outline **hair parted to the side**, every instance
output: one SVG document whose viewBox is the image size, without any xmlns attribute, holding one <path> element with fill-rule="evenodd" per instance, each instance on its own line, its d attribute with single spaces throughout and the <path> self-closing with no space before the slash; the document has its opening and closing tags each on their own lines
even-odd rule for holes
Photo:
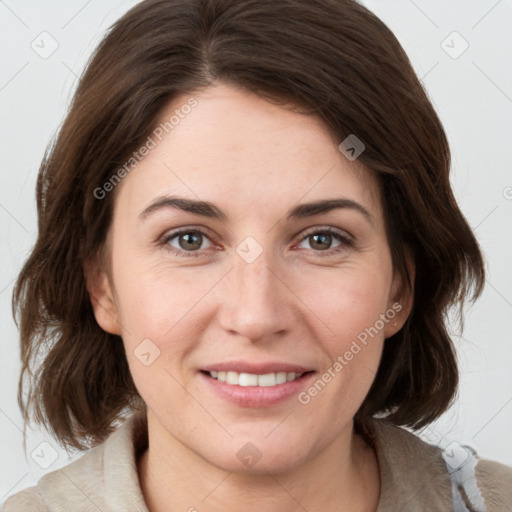
<svg viewBox="0 0 512 512">
<path fill-rule="evenodd" d="M 87 65 L 59 134 L 44 155 L 37 182 L 38 239 L 18 278 L 13 295 L 13 311 L 20 330 L 22 367 L 17 397 L 26 422 L 32 419 L 48 428 L 63 446 L 83 449 L 103 441 L 127 411 L 144 407 L 130 374 L 121 337 L 105 333 L 96 322 L 84 279 L 83 262 L 101 253 L 111 224 L 115 192 L 96 199 L 94 191 L 110 179 L 150 134 L 161 111 L 177 94 L 197 92 L 216 81 L 226 81 L 272 100 L 287 100 L 321 119 L 340 142 L 353 133 L 367 146 L 358 159 L 375 172 L 379 182 L 394 270 L 411 286 L 405 261 L 408 250 L 416 266 L 413 309 L 403 329 L 385 342 L 382 360 L 374 384 L 356 416 L 361 424 L 379 412 L 396 424 L 419 428 L 439 417 L 452 403 L 459 380 L 454 348 L 446 328 L 447 309 L 479 296 L 484 284 L 484 265 L 477 241 L 457 205 L 449 182 L 450 154 L 444 130 L 407 57 L 394 35 L 374 14 L 352 0 L 147 0 L 134 7 L 112 26 Z"/>
</svg>

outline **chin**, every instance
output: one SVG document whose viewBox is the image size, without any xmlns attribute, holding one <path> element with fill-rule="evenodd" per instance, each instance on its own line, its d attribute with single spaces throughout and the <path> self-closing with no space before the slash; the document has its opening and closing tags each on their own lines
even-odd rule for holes
<svg viewBox="0 0 512 512">
<path fill-rule="evenodd" d="M 236 436 L 230 443 L 219 451 L 219 444 L 214 452 L 210 451 L 202 456 L 208 462 L 222 470 L 239 474 L 255 475 L 260 474 L 276 474 L 288 472 L 296 468 L 306 461 L 311 455 L 310 439 L 305 434 L 304 441 L 292 442 L 289 436 L 285 438 L 276 435 L 274 440 L 267 439 L 263 436 L 259 440 Z"/>
</svg>

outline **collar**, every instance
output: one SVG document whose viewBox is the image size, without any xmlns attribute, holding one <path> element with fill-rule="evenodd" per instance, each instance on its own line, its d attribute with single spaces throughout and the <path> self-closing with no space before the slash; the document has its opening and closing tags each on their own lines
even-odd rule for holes
<svg viewBox="0 0 512 512">
<path fill-rule="evenodd" d="M 58 502 L 58 508 L 48 510 L 75 510 L 78 503 L 87 505 L 79 510 L 91 510 L 148 512 L 140 486 L 136 460 L 147 446 L 147 425 L 145 411 L 133 414 L 103 443 L 87 451 L 81 458 L 66 466 L 43 476 L 38 485 L 43 500 L 49 504 Z M 373 445 L 378 460 L 381 483 L 381 490 L 379 504 L 376 512 L 393 512 L 397 510 L 404 512 L 425 512 L 435 510 L 451 510 L 452 504 L 451 484 L 440 449 L 425 442 L 414 434 L 383 419 L 374 419 L 365 426 L 364 437 Z"/>
</svg>

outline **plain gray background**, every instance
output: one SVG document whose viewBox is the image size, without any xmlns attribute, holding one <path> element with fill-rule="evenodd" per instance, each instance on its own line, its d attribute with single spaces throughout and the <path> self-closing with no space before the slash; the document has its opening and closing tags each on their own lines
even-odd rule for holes
<svg viewBox="0 0 512 512">
<path fill-rule="evenodd" d="M 365 0 L 364 4 L 377 14 L 392 30 L 405 48 L 447 131 L 453 155 L 452 180 L 456 196 L 484 251 L 488 271 L 486 287 L 481 299 L 467 311 L 463 337 L 455 336 L 461 370 L 461 383 L 458 402 L 440 420 L 419 435 L 445 448 L 455 441 L 472 445 L 481 456 L 512 465 L 512 445 L 510 438 L 512 423 L 512 227 L 512 34 L 512 0 Z M 114 0 L 30 1 L 0 0 L 0 37 L 3 50 L 0 59 L 1 160 L 0 215 L 0 322 L 2 334 L 0 381 L 0 500 L 34 483 L 46 472 L 56 469 L 72 460 L 46 432 L 28 429 L 26 456 L 22 448 L 22 423 L 16 400 L 19 360 L 18 333 L 11 316 L 11 297 L 14 279 L 36 238 L 37 225 L 34 194 L 37 171 L 44 149 L 62 121 L 77 81 L 88 57 L 110 24 L 137 2 Z"/>
</svg>

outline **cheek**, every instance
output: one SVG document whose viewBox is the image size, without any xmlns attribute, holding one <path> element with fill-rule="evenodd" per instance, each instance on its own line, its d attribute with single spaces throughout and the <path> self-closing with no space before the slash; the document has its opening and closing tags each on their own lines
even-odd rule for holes
<svg viewBox="0 0 512 512">
<path fill-rule="evenodd" d="M 182 407 L 186 400 L 179 383 L 183 380 L 179 368 L 188 354 L 194 351 L 200 338 L 199 333 L 200 323 L 194 321 L 201 312 L 201 299 L 211 287 L 210 279 L 198 279 L 191 268 L 189 271 L 154 268 L 142 264 L 118 268 L 117 276 L 119 284 L 117 288 L 120 305 L 120 317 L 124 327 L 123 340 L 131 373 L 136 386 L 146 403 L 157 408 L 162 407 L 160 390 L 165 389 L 165 396 L 170 398 L 175 407 Z"/>
<path fill-rule="evenodd" d="M 114 276 L 119 304 L 120 315 L 132 328 L 126 327 L 129 331 L 133 330 L 158 337 L 168 330 L 194 306 L 208 290 L 214 277 L 196 267 L 180 268 L 173 268 L 162 258 L 157 262 L 133 249 L 118 256 Z"/>
<path fill-rule="evenodd" d="M 127 258 L 116 268 L 117 288 L 120 318 L 125 330 L 123 338 L 129 357 L 138 352 L 139 345 L 148 338 L 155 346 L 147 345 L 156 352 L 160 351 L 160 355 L 154 366 L 172 367 L 194 350 L 200 342 L 202 330 L 210 317 L 206 297 L 222 276 L 224 269 L 209 267 L 170 268 L 167 264 L 152 264 L 137 258 Z M 134 370 L 139 369 L 139 364 L 134 364 Z"/>
<path fill-rule="evenodd" d="M 316 280 L 316 286 L 308 286 L 308 293 L 318 328 L 315 335 L 320 341 L 324 352 L 327 356 L 319 378 L 327 381 L 325 394 L 322 385 L 315 385 L 306 392 L 306 399 L 316 400 L 316 409 L 331 418 L 333 428 L 346 420 L 345 416 L 339 414 L 339 408 L 333 404 L 344 404 L 346 411 L 353 415 L 362 403 L 373 382 L 380 363 L 384 341 L 384 328 L 391 319 L 387 317 L 391 280 L 391 265 L 387 266 L 384 258 L 381 262 L 375 261 L 366 265 L 346 267 L 336 272 L 332 268 L 322 281 Z"/>
<path fill-rule="evenodd" d="M 360 334 L 373 327 L 379 319 L 381 315 L 386 313 L 389 303 L 391 280 L 391 266 L 384 260 L 369 262 L 365 264 L 349 265 L 335 269 L 331 268 L 321 274 L 317 272 L 302 282 L 301 291 L 301 296 L 305 298 L 304 302 L 309 305 L 313 313 L 328 329 L 322 329 L 331 336 L 323 336 L 324 340 L 328 345 L 330 353 L 342 349 Z M 380 321 L 377 329 L 382 332 L 382 326 Z"/>
</svg>

